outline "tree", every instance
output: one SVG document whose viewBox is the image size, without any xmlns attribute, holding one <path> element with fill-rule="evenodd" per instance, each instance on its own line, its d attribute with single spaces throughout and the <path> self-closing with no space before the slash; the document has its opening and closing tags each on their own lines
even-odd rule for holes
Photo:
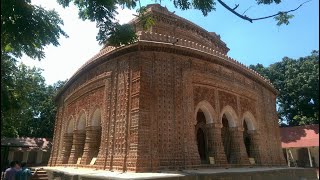
<svg viewBox="0 0 320 180">
<path fill-rule="evenodd" d="M 21 105 L 19 99 L 15 93 L 16 86 L 19 85 L 14 78 L 18 68 L 16 63 L 18 58 L 21 58 L 23 54 L 35 59 L 41 60 L 40 59 L 44 58 L 44 47 L 51 44 L 55 46 L 59 45 L 58 39 L 62 36 L 68 37 L 62 29 L 63 22 L 55 10 L 46 10 L 43 8 L 38 6 L 32 5 L 30 0 L 1 0 L 1 118 L 5 120 L 4 113 L 10 111 L 15 111 L 19 109 Z"/>
<path fill-rule="evenodd" d="M 31 4 L 31 0 L 1 0 L 1 101 L 1 123 L 7 127 L 5 134 L 12 136 L 17 135 L 29 131 L 33 133 L 37 131 L 36 129 L 22 129 L 22 125 L 15 129 L 15 121 L 25 117 L 37 117 L 36 112 L 40 112 L 41 107 L 33 107 L 34 103 L 44 102 L 44 99 L 40 99 L 40 94 L 45 96 L 45 88 L 44 81 L 36 70 L 31 70 L 22 66 L 17 67 L 17 60 L 24 54 L 34 59 L 42 60 L 45 56 L 44 51 L 44 47 L 51 44 L 55 46 L 59 45 L 59 39 L 61 36 L 68 37 L 62 29 L 63 22 L 56 11 L 52 10 L 47 10 L 39 6 Z M 135 33 L 131 24 L 120 25 L 115 18 L 117 11 L 117 6 L 129 8 L 134 8 L 139 4 L 137 12 L 137 16 L 145 29 L 147 29 L 154 25 L 155 21 L 150 16 L 146 15 L 146 9 L 140 5 L 140 0 L 57 0 L 63 7 L 67 7 L 70 3 L 74 3 L 79 9 L 79 17 L 84 20 L 95 21 L 99 30 L 97 35 L 97 39 L 100 44 L 109 44 L 115 46 L 132 43 L 136 37 Z M 294 9 L 287 11 L 282 11 L 269 16 L 258 18 L 250 18 L 244 15 L 241 15 L 236 11 L 239 4 L 232 8 L 221 0 L 217 0 L 222 6 L 242 19 L 252 22 L 258 20 L 269 18 L 275 18 L 279 25 L 288 24 L 293 15 L 288 13 L 295 11 L 301 7 L 304 3 Z M 172 0 L 175 7 L 183 10 L 187 10 L 192 8 L 200 10 L 205 16 L 215 9 L 216 1 L 212 0 Z M 279 4 L 282 0 L 254 0 L 259 4 Z M 38 81 L 31 81 L 31 79 L 26 79 L 23 83 L 20 72 L 29 73 Z M 31 83 L 24 88 L 20 85 L 27 82 Z M 33 86 L 39 88 L 38 91 L 31 92 Z M 28 97 L 23 97 L 22 93 L 30 93 Z M 26 118 L 24 123 L 28 123 L 32 120 Z"/>
<path fill-rule="evenodd" d="M 139 7 L 137 11 L 138 16 L 140 23 L 142 20 L 144 24 L 152 24 L 153 18 L 144 16 L 145 12 L 145 7 L 141 6 L 140 0 L 85 0 L 81 1 L 75 0 L 58 0 L 58 3 L 65 7 L 69 6 L 69 4 L 73 2 L 77 6 L 79 10 L 79 17 L 84 20 L 95 21 L 99 30 L 98 34 L 96 38 L 100 44 L 105 44 L 107 43 L 114 46 L 118 46 L 122 44 L 128 44 L 134 41 L 136 37 L 133 32 L 133 27 L 129 24 L 120 25 L 120 24 L 116 22 L 114 18 L 117 13 L 116 6 L 126 7 L 130 9 L 135 8 L 139 3 Z M 236 11 L 240 4 L 236 4 L 234 8 L 231 7 L 221 0 L 217 0 L 222 6 L 232 13 L 244 20 L 251 22 L 270 18 L 274 18 L 279 26 L 284 24 L 287 25 L 289 24 L 289 20 L 295 16 L 289 13 L 291 13 L 297 10 L 302 6 L 309 1 L 304 2 L 294 9 L 289 10 L 285 11 L 280 11 L 271 15 L 263 16 L 265 17 L 253 18 L 249 17 L 244 14 L 241 14 Z M 216 0 L 173 0 L 174 7 L 184 10 L 192 9 L 193 8 L 201 11 L 205 17 L 208 14 L 216 9 Z M 264 5 L 277 4 L 281 3 L 281 0 L 255 0 L 258 5 Z M 129 32 L 130 35 L 127 34 L 122 32 Z M 108 41 L 109 38 L 112 41 Z M 113 41 L 116 39 L 117 41 Z"/>
<path fill-rule="evenodd" d="M 45 46 L 51 44 L 55 46 L 59 45 L 58 39 L 59 39 L 61 35 L 67 37 L 66 33 L 62 29 L 63 22 L 60 18 L 57 12 L 53 10 L 46 10 L 40 6 L 32 5 L 30 0 L 1 0 L 1 56 L 5 55 L 16 58 L 20 58 L 24 54 L 34 59 L 41 59 L 45 56 L 43 50 Z"/>
<path fill-rule="evenodd" d="M 254 65 L 250 65 L 250 68 L 258 72 L 262 75 L 269 79 L 273 84 L 279 91 L 279 94 L 277 98 L 277 102 L 279 107 L 278 112 L 282 123 L 286 122 L 290 126 L 302 125 L 307 124 L 319 124 L 319 53 L 318 51 L 313 51 L 310 56 L 302 57 L 298 59 L 294 59 L 286 57 L 283 58 L 282 61 L 272 64 L 268 67 L 264 67 L 264 66 L 260 64 Z"/>
<path fill-rule="evenodd" d="M 8 137 L 26 136 L 37 137 L 52 137 L 56 110 L 54 103 L 54 97 L 59 88 L 65 83 L 59 82 L 51 86 L 46 86 L 44 78 L 41 74 L 42 70 L 35 67 L 31 68 L 23 64 L 21 64 L 16 67 L 16 72 L 11 77 L 10 83 L 13 85 L 10 88 L 12 96 L 14 97 L 15 107 L 5 108 L 2 107 L 1 116 L 1 136 Z"/>
</svg>

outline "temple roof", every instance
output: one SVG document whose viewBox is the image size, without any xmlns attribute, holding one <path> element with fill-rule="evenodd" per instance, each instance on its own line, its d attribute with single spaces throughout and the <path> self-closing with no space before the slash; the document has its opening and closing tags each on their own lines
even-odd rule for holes
<svg viewBox="0 0 320 180">
<path fill-rule="evenodd" d="M 159 4 L 150 4 L 146 6 L 147 10 L 146 14 L 150 14 L 156 22 L 154 26 L 150 30 L 150 32 L 168 35 L 183 39 L 192 41 L 203 45 L 211 48 L 217 50 L 222 53 L 226 55 L 229 49 L 225 43 L 221 40 L 219 35 L 214 32 L 209 32 L 196 24 L 190 21 L 175 14 L 175 12 L 170 12 L 167 8 L 162 6 Z M 135 18 L 128 23 L 138 25 L 138 18 Z M 144 31 L 142 28 L 136 27 L 136 31 Z"/>
<path fill-rule="evenodd" d="M 183 18 L 176 15 L 172 12 L 168 11 L 168 9 L 158 4 L 152 4 L 147 6 L 147 14 L 149 12 L 156 21 L 155 25 L 150 30 L 146 31 L 139 24 L 137 17 L 128 23 L 135 25 L 135 29 L 138 36 L 138 40 L 131 44 L 126 46 L 123 45 L 118 47 L 109 46 L 105 46 L 94 56 L 81 66 L 67 82 L 63 88 L 59 91 L 56 97 L 56 101 L 61 96 L 72 83 L 76 81 L 77 77 L 88 69 L 92 68 L 96 62 L 102 62 L 102 58 L 110 55 L 125 49 L 134 47 L 144 43 L 148 43 L 151 45 L 149 46 L 163 44 L 163 46 L 167 45 L 171 45 L 171 48 L 181 48 L 187 50 L 205 54 L 209 56 L 216 57 L 224 63 L 237 68 L 240 71 L 258 82 L 269 89 L 275 94 L 279 93 L 270 82 L 269 80 L 263 77 L 255 71 L 249 68 L 240 62 L 228 56 L 227 53 L 229 50 L 226 45 L 220 38 L 220 36 L 213 32 L 209 32 L 197 25 Z"/>
<path fill-rule="evenodd" d="M 13 147 L 22 149 L 23 148 L 33 149 L 42 150 L 46 151 L 47 150 L 51 148 L 52 144 L 52 139 L 44 138 L 34 138 L 28 137 L 12 138 L 8 138 L 4 137 L 2 138 L 1 139 L 1 146 L 4 147 Z"/>
<path fill-rule="evenodd" d="M 313 125 L 298 126 L 292 127 L 286 127 L 280 128 L 281 141 L 282 145 L 283 148 L 302 147 L 308 147 L 319 146 L 319 126 L 320 125 L 317 124 Z"/>
</svg>

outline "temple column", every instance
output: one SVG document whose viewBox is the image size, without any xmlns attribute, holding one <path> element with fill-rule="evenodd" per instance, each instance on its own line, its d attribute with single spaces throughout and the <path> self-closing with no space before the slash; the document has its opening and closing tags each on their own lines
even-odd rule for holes
<svg viewBox="0 0 320 180">
<path fill-rule="evenodd" d="M 81 164 L 89 164 L 94 156 L 97 157 L 99 151 L 101 136 L 101 127 L 99 126 L 88 126 L 90 127 L 86 127 L 86 136 L 84 148 L 82 157 L 81 162 Z"/>
<path fill-rule="evenodd" d="M 84 130 L 74 130 L 73 135 L 73 139 L 72 146 L 69 159 L 68 162 L 68 164 L 76 164 L 78 159 L 78 158 L 82 156 L 85 142 L 85 139 L 86 135 Z"/>
<path fill-rule="evenodd" d="M 244 128 L 234 127 L 229 128 L 229 129 L 231 140 L 231 146 L 230 163 L 232 164 L 249 165 L 249 160 L 245 147 L 246 149 L 243 139 L 243 134 Z"/>
<path fill-rule="evenodd" d="M 257 164 L 261 164 L 262 160 L 261 162 L 260 148 L 259 150 L 260 144 L 259 146 L 260 140 L 260 136 L 258 135 L 260 135 L 257 131 L 253 130 L 248 130 L 247 133 L 248 131 L 250 142 L 249 151 L 250 157 L 254 158 L 255 159 L 255 163 Z"/>
<path fill-rule="evenodd" d="M 99 166 L 101 170 L 104 166 L 104 165 L 106 158 L 106 150 L 107 150 L 105 146 L 106 146 L 107 143 L 105 139 L 102 139 L 104 137 L 101 137 L 101 139 L 99 150 L 97 157 L 97 159 L 95 165 Z"/>
<path fill-rule="evenodd" d="M 218 124 L 213 123 L 209 124 L 206 124 L 206 126 L 208 134 L 208 149 L 209 157 L 214 157 L 215 164 L 224 165 L 228 164 L 224 149 L 223 142 L 222 144 L 221 132 L 222 124 Z"/>
<path fill-rule="evenodd" d="M 58 159 L 57 163 L 58 165 L 61 164 L 67 164 L 68 162 L 69 157 L 70 155 L 73 142 L 73 133 L 65 133 L 63 137 L 63 143 L 62 152 L 59 158 Z"/>
</svg>

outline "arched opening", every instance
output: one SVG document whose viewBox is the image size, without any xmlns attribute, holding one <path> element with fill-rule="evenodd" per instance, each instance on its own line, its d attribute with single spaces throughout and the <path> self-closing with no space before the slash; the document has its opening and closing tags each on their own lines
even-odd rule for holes
<svg viewBox="0 0 320 180">
<path fill-rule="evenodd" d="M 248 111 L 244 113 L 242 123 L 243 121 L 243 130 L 244 128 L 243 135 L 243 140 L 245 145 L 246 151 L 247 154 L 249 158 L 257 158 L 257 152 L 255 151 L 258 151 L 257 142 L 253 142 L 257 139 L 253 137 L 256 136 L 256 125 L 254 116 Z"/>
<path fill-rule="evenodd" d="M 231 138 L 229 129 L 229 125 L 228 120 L 225 114 L 222 117 L 222 124 L 223 126 L 221 130 L 221 136 L 224 148 L 225 153 L 228 163 L 230 163 L 231 151 Z"/>
<path fill-rule="evenodd" d="M 93 114 L 92 119 L 92 126 L 101 126 L 101 113 L 100 109 L 96 109 Z"/>
<path fill-rule="evenodd" d="M 206 121 L 206 117 L 202 110 L 200 108 L 197 113 L 197 118 L 196 133 L 197 145 L 199 156 L 200 156 L 201 164 L 207 164 L 208 162 L 208 151 L 207 142 L 207 138 L 205 130 Z"/>
<path fill-rule="evenodd" d="M 94 129 L 93 138 L 95 139 L 94 150 L 93 148 L 92 152 L 93 150 L 92 157 L 97 157 L 99 150 L 101 138 L 101 129 L 102 131 L 101 124 L 101 113 L 100 109 L 96 109 L 92 117 L 92 121 L 93 131 Z"/>
<path fill-rule="evenodd" d="M 244 121 L 243 124 L 244 131 L 243 132 L 243 137 L 246 150 L 247 154 L 249 158 L 252 157 L 250 151 L 251 142 L 249 133 L 248 132 L 248 127 L 246 121 Z"/>
<path fill-rule="evenodd" d="M 67 164 L 70 156 L 72 146 L 73 138 L 74 124 L 74 120 L 72 116 L 71 116 L 67 125 L 66 132 L 63 137 L 64 138 L 63 143 L 62 158 L 61 163 L 63 164 Z"/>
<path fill-rule="evenodd" d="M 85 130 L 86 122 L 86 120 L 85 113 L 82 113 L 79 119 L 78 123 L 77 130 Z"/>
<path fill-rule="evenodd" d="M 223 125 L 221 131 L 221 137 L 224 148 L 225 153 L 228 163 L 231 164 L 232 162 L 232 158 L 230 157 L 234 156 L 234 153 L 236 152 L 233 152 L 234 148 L 232 147 L 234 140 L 231 134 L 230 128 L 235 127 L 236 127 L 236 122 L 237 116 L 235 112 L 232 107 L 228 106 L 226 106 L 222 111 L 222 116 L 219 117 L 221 117 L 222 125 Z"/>
<path fill-rule="evenodd" d="M 84 149 L 81 161 L 81 164 L 90 164 L 93 158 L 97 157 L 99 152 L 101 137 L 101 113 L 100 109 L 96 109 L 92 114 L 90 117 L 88 125 L 86 128 L 86 136 Z"/>
<path fill-rule="evenodd" d="M 198 150 L 202 165 L 204 163 L 206 163 L 207 159 L 206 149 L 205 136 L 205 135 L 202 129 L 200 127 L 197 131 L 197 140 Z"/>
<path fill-rule="evenodd" d="M 85 131 L 86 121 L 86 113 L 83 111 L 82 111 L 77 122 L 77 124 L 75 129 L 73 132 L 73 141 L 70 156 L 68 162 L 68 164 L 75 164 L 82 156 L 84 151 L 84 147 L 86 135 Z"/>
<path fill-rule="evenodd" d="M 70 118 L 67 128 L 67 133 L 73 133 L 74 127 L 74 122 L 73 118 Z"/>
</svg>

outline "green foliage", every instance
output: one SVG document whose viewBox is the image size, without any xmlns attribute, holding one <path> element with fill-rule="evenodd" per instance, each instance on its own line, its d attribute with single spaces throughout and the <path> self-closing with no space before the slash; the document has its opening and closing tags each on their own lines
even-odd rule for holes
<svg viewBox="0 0 320 180">
<path fill-rule="evenodd" d="M 12 101 L 3 101 L 1 98 L 1 136 L 4 137 L 30 136 L 31 137 L 52 137 L 53 133 L 56 109 L 54 103 L 54 96 L 63 83 L 59 82 L 51 86 L 47 86 L 44 79 L 41 74 L 42 70 L 35 67 L 31 68 L 21 63 L 19 66 L 15 66 L 16 68 L 14 73 L 12 73 L 10 81 L 11 85 L 10 88 L 10 96 L 14 97 Z M 11 106 L 12 102 L 14 102 L 15 106 Z"/>
<path fill-rule="evenodd" d="M 22 64 L 17 67 L 16 58 L 21 58 L 23 54 L 38 60 L 45 58 L 44 47 L 51 44 L 55 46 L 59 45 L 59 39 L 61 36 L 68 37 L 61 27 L 64 23 L 55 10 L 47 10 L 39 6 L 32 5 L 30 0 L 1 0 L 1 117 L 1 135 L 9 137 L 21 136 L 52 137 L 55 108 L 53 101 L 53 97 L 63 82 L 50 86 L 45 85 L 40 69 L 30 68 Z M 319 115 L 314 109 L 318 104 L 318 96 L 310 92 L 310 89 L 316 89 L 315 85 L 319 84 L 315 76 L 305 73 L 305 68 L 314 70 L 314 61 L 318 60 L 318 52 L 314 52 L 313 56 L 307 57 L 308 61 L 312 59 L 310 63 L 305 64 L 301 62 L 297 65 L 293 63 L 300 71 L 304 73 L 300 74 L 291 69 L 286 75 L 276 74 L 281 70 L 285 71 L 288 65 L 284 62 L 299 61 L 289 59 L 282 63 L 274 65 L 264 72 L 263 66 L 257 67 L 270 78 L 279 89 L 285 89 L 288 94 L 298 91 L 305 94 L 298 96 L 293 95 L 286 99 L 285 93 L 279 95 L 279 102 L 281 109 L 282 116 L 295 122 L 309 123 L 314 121 L 314 117 L 319 117 Z M 96 22 L 96 25 L 99 30 L 96 38 L 100 44 L 107 44 L 117 46 L 126 45 L 134 42 L 137 38 L 133 27 L 129 24 L 120 25 L 116 22 L 117 6 L 130 9 L 135 7 L 138 0 L 57 0 L 60 5 L 67 7 L 71 3 L 75 4 L 79 10 L 79 18 Z M 215 9 L 216 0 L 173 0 L 175 7 L 185 10 L 193 8 L 202 11 L 204 16 Z M 145 7 L 139 8 L 138 15 L 139 20 L 142 24 L 145 31 L 149 29 L 157 23 L 149 14 L 147 16 Z M 286 13 L 281 13 L 274 18 L 278 21 L 278 25 L 289 24 L 289 21 L 293 16 Z M 270 4 L 274 3 L 279 4 L 282 0 L 256 0 L 257 4 Z M 308 86 L 303 86 L 297 90 L 293 88 L 295 82 L 308 82 Z M 282 81 L 292 74 L 297 78 L 292 81 L 286 81 L 284 88 Z M 304 112 L 306 107 L 311 108 L 309 113 Z M 289 109 L 294 109 L 294 111 L 288 113 Z M 296 97 L 298 100 L 291 100 Z M 314 85 L 309 85 L 312 81 Z M 268 16 L 260 19 L 269 18 Z"/>
<path fill-rule="evenodd" d="M 293 59 L 286 57 L 283 58 L 282 61 L 272 64 L 268 67 L 264 67 L 260 64 L 255 65 L 251 65 L 250 68 L 255 70 L 270 80 L 273 84 L 279 91 L 279 94 L 277 98 L 278 105 L 279 107 L 278 112 L 280 116 L 282 122 L 287 122 L 291 126 L 301 125 L 306 124 L 318 124 L 319 122 L 319 55 L 318 51 L 313 51 L 310 56 L 302 57 L 298 59 Z"/>
<path fill-rule="evenodd" d="M 57 0 L 59 4 L 65 7 L 69 6 L 73 1 L 73 4 L 77 6 L 79 10 L 79 17 L 83 20 L 88 20 L 96 22 L 96 26 L 100 29 L 96 37 L 97 41 L 101 44 L 106 44 L 118 46 L 122 44 L 129 44 L 133 42 L 136 37 L 131 32 L 127 25 L 123 25 L 123 27 L 116 22 L 115 15 L 118 14 L 117 10 L 117 6 L 125 7 L 130 9 L 135 8 L 139 0 Z M 195 9 L 200 10 L 205 17 L 212 11 L 216 10 L 216 0 L 173 0 L 174 7 L 184 10 Z M 143 25 L 144 30 L 148 30 L 155 25 L 155 20 L 151 17 L 145 14 L 145 7 L 140 7 L 138 10 L 138 16 L 139 20 Z M 289 24 L 289 19 L 293 18 L 293 15 L 289 15 L 288 13 L 281 13 L 276 16 L 274 15 L 267 18 L 274 17 L 278 21 L 277 25 Z M 282 0 L 256 0 L 256 4 L 262 4 L 267 5 L 275 3 L 275 4 L 279 4 Z M 128 32 L 132 36 L 126 35 L 121 35 L 120 31 L 124 32 Z M 117 37 L 119 39 L 117 42 Z M 123 40 L 127 40 L 126 42 Z"/>
<path fill-rule="evenodd" d="M 55 113 L 55 109 L 53 101 L 53 95 L 57 87 L 46 86 L 40 69 L 30 68 L 22 64 L 18 66 L 15 58 L 21 58 L 23 54 L 35 59 L 39 60 L 45 57 L 44 51 L 44 47 L 51 44 L 55 46 L 59 45 L 58 39 L 62 36 L 68 37 L 61 27 L 64 23 L 55 10 L 46 10 L 39 6 L 32 5 L 30 0 L 1 0 L 1 136 L 11 137 L 22 136 L 47 137 L 52 137 L 53 125 Z"/>
<path fill-rule="evenodd" d="M 278 4 L 282 1 L 280 0 L 256 0 L 257 4 L 270 4 L 274 3 Z"/>
<path fill-rule="evenodd" d="M 62 21 L 57 13 L 53 10 L 46 10 L 39 6 L 31 5 L 30 0 L 1 0 L 1 53 L 7 56 L 11 56 L 16 58 L 20 58 L 24 54 L 32 58 L 41 60 L 40 59 L 44 58 L 44 54 L 43 50 L 44 46 L 52 44 L 52 45 L 57 46 L 59 45 L 58 39 L 59 39 L 61 35 L 67 37 L 66 33 L 61 29 L 61 25 L 63 25 L 63 21 Z"/>
<path fill-rule="evenodd" d="M 124 39 L 130 40 L 124 44 L 128 44 L 135 37 L 128 38 L 127 39 L 128 35 L 121 35 L 120 32 L 115 32 L 115 30 L 120 30 L 118 31 L 127 32 L 131 30 L 127 26 L 121 27 L 115 20 L 115 15 L 118 14 L 117 9 L 117 5 L 124 7 L 131 8 L 129 9 L 133 8 L 137 5 L 135 0 L 57 0 L 63 7 L 67 7 L 72 2 L 78 7 L 79 11 L 79 16 L 82 20 L 86 20 L 95 21 L 96 25 L 99 29 L 98 35 L 96 37 L 97 41 L 101 44 L 110 43 L 110 39 L 108 42 L 108 38 L 113 35 L 111 42 L 113 43 L 116 38 L 120 37 L 120 41 L 113 44 L 118 45 L 122 44 Z"/>
<path fill-rule="evenodd" d="M 183 10 L 187 10 L 193 8 L 199 10 L 203 13 L 204 16 L 207 16 L 210 11 L 215 10 L 215 6 L 216 4 L 214 0 L 192 0 L 191 2 L 187 0 L 174 0 L 173 2 L 175 7 Z"/>
<path fill-rule="evenodd" d="M 139 18 L 139 22 L 143 25 L 142 26 L 145 31 L 149 30 L 151 27 L 155 25 L 155 21 L 153 17 L 151 17 L 151 15 L 146 14 L 147 10 L 148 9 L 144 6 L 142 7 L 138 9 L 137 8 L 137 13 L 140 15 L 136 16 Z"/>
<path fill-rule="evenodd" d="M 115 26 L 108 34 L 109 39 L 108 40 L 108 44 L 112 46 L 118 46 L 130 44 L 134 42 L 137 38 L 137 37 L 133 28 L 132 25 L 128 24 L 120 25 L 121 24 L 116 24 Z"/>
<path fill-rule="evenodd" d="M 287 13 L 279 12 L 279 15 L 278 15 L 273 18 L 277 21 L 277 25 L 280 26 L 284 24 L 287 25 L 289 24 L 289 19 L 293 18 L 294 16 L 295 15 L 290 15 Z"/>
</svg>

